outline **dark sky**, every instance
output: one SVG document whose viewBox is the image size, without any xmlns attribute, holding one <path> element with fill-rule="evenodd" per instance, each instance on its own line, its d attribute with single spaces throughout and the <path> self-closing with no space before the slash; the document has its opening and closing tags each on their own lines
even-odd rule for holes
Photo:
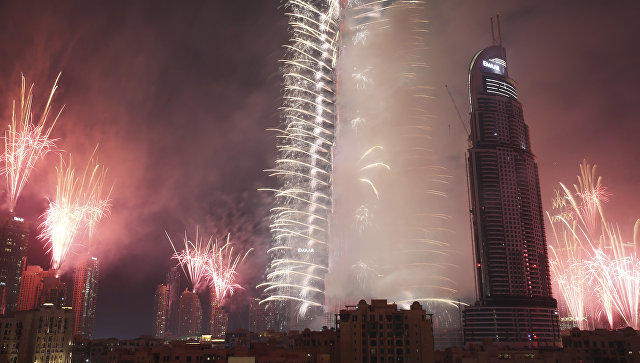
<svg viewBox="0 0 640 363">
<path fill-rule="evenodd" d="M 276 125 L 279 100 L 278 58 L 286 38 L 286 22 L 279 0 L 139 1 L 20 1 L 2 1 L 0 8 L 0 116 L 7 118 L 21 71 L 36 84 L 40 102 L 59 70 L 63 73 L 55 104 L 67 106 L 54 132 L 61 147 L 83 162 L 95 144 L 100 143 L 99 155 L 115 182 L 111 217 L 101 224 L 92 247 L 102 262 L 102 280 L 97 311 L 96 336 L 130 337 L 151 331 L 152 293 L 169 266 L 170 248 L 163 231 L 178 237 L 187 228 L 194 231 L 195 225 L 223 227 L 238 235 L 239 245 L 256 247 L 243 272 L 249 286 L 259 280 L 264 268 L 264 247 L 269 241 L 260 223 L 268 204 L 255 189 L 268 183 L 262 170 L 271 166 L 275 140 L 263 129 Z M 447 82 L 466 120 L 466 74 L 471 56 L 490 43 L 488 18 L 496 12 L 501 12 L 504 44 L 507 49 L 511 77 L 515 77 L 540 168 L 543 196 L 546 206 L 558 181 L 574 182 L 578 164 L 584 157 L 598 164 L 612 195 L 608 210 L 627 235 L 638 215 L 640 174 L 638 170 L 640 125 L 636 109 L 640 101 L 640 52 L 637 46 L 640 11 L 634 1 L 594 1 L 438 0 L 429 2 L 432 25 L 434 84 L 441 89 L 438 114 L 451 126 L 451 144 L 460 149 L 452 167 L 459 183 L 459 194 L 451 198 L 461 250 L 466 254 L 469 248 L 463 172 L 466 140 L 443 86 Z M 53 190 L 53 154 L 39 166 L 19 203 L 17 213 L 33 220 L 46 207 L 46 198 Z M 39 241 L 30 247 L 30 262 L 47 264 Z M 243 298 L 254 292 L 250 289 L 231 303 L 238 312 L 244 309 Z"/>
</svg>

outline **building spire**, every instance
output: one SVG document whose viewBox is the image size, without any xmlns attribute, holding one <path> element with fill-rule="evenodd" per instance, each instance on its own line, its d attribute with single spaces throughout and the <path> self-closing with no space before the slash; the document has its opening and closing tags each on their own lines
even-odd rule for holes
<svg viewBox="0 0 640 363">
<path fill-rule="evenodd" d="M 501 30 L 500 19 L 500 15 L 498 12 L 496 15 L 496 19 L 498 35 L 498 45 L 502 46 L 502 39 Z M 494 41 L 495 43 L 495 38 Z"/>
<path fill-rule="evenodd" d="M 496 45 L 496 41 L 494 28 L 494 24 L 493 17 L 491 17 L 490 20 L 491 27 L 492 45 Z"/>
</svg>

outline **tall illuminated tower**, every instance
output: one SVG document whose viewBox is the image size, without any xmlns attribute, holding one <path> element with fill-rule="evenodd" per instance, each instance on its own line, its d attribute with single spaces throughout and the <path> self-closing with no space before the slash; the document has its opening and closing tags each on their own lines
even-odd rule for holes
<svg viewBox="0 0 640 363">
<path fill-rule="evenodd" d="M 178 307 L 178 336 L 183 337 L 197 335 L 202 333 L 202 310 L 200 300 L 197 294 L 186 289 L 181 295 Z"/>
<path fill-rule="evenodd" d="M 75 267 L 73 275 L 73 290 L 72 305 L 75 318 L 74 331 L 74 335 L 81 335 L 86 338 L 92 338 L 94 329 L 99 273 L 98 259 L 95 257 L 86 258 Z"/>
<path fill-rule="evenodd" d="M 475 260 L 475 270 L 478 302 L 464 311 L 464 334 L 466 343 L 488 339 L 514 346 L 561 346 L 556 301 L 552 296 L 537 163 L 531 149 L 528 125 L 524 122 L 522 106 L 518 98 L 515 81 L 509 77 L 506 50 L 500 45 L 494 45 L 478 52 L 473 58 L 469 72 L 469 96 L 471 111 L 471 146 L 468 152 L 468 161 Z"/>
<path fill-rule="evenodd" d="M 154 296 L 153 336 L 157 338 L 163 339 L 167 337 L 167 327 L 169 307 L 169 290 L 167 286 L 163 284 L 157 286 Z"/>
<path fill-rule="evenodd" d="M 36 309 L 42 292 L 43 285 L 42 281 L 45 273 L 41 267 L 36 265 L 28 265 L 22 275 L 18 300 L 17 311 L 26 311 Z"/>
<path fill-rule="evenodd" d="M 166 286 L 168 290 L 168 301 L 167 324 L 167 335 L 174 337 L 178 335 L 178 313 L 179 301 L 181 294 L 181 277 L 178 267 L 172 267 L 166 276 Z"/>
<path fill-rule="evenodd" d="M 8 314 L 16 311 L 21 278 L 26 261 L 26 257 L 27 241 L 29 233 L 29 225 L 22 219 L 11 214 L 2 218 L 0 229 L 0 314 Z"/>
<path fill-rule="evenodd" d="M 269 175 L 276 178 L 277 189 L 273 189 L 275 202 L 271 216 L 272 247 L 267 251 L 272 260 L 267 272 L 267 281 L 264 285 L 267 297 L 262 302 L 277 306 L 282 315 L 281 319 L 288 328 L 305 327 L 309 321 L 322 316 L 325 299 L 325 276 L 328 270 L 329 242 L 329 217 L 332 207 L 332 165 L 335 123 L 336 119 L 335 92 L 335 63 L 338 50 L 338 27 L 336 20 L 339 9 L 338 0 L 297 0 L 286 2 L 290 36 L 289 43 L 285 45 L 286 52 L 282 70 L 284 85 L 281 124 L 277 131 L 278 158 L 273 169 L 268 170 Z"/>
</svg>

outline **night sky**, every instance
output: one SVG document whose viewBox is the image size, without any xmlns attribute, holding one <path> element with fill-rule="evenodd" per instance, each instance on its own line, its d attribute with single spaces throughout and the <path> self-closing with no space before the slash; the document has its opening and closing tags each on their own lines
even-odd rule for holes
<svg viewBox="0 0 640 363">
<path fill-rule="evenodd" d="M 67 105 L 54 131 L 60 148 L 82 163 L 97 143 L 100 161 L 108 167 L 114 186 L 112 215 L 100 224 L 91 248 L 102 262 L 95 337 L 131 337 L 151 332 L 153 291 L 172 263 L 165 231 L 176 238 L 197 226 L 220 235 L 230 231 L 242 248 L 255 247 L 241 274 L 249 288 L 228 303 L 235 313 L 234 324 L 242 326 L 247 297 L 256 293 L 251 287 L 261 280 L 266 260 L 264 251 L 270 240 L 263 221 L 270 202 L 256 188 L 270 184 L 262 170 L 271 167 L 275 149 L 274 137 L 264 130 L 277 124 L 280 86 L 277 64 L 287 37 L 286 20 L 279 0 L 210 1 L 5 1 L 0 4 L 0 115 L 6 121 L 10 115 L 10 100 L 15 97 L 20 73 L 36 83 L 36 103 L 41 103 L 58 71 L 63 72 L 55 105 Z M 433 81 L 440 101 L 436 111 L 455 151 L 450 162 L 459 192 L 450 198 L 464 274 L 461 285 L 473 280 L 464 173 L 465 135 L 443 86 L 447 83 L 467 123 L 466 81 L 469 62 L 475 51 L 490 45 L 489 17 L 500 11 L 510 76 L 516 80 L 540 169 L 543 200 L 547 209 L 557 181 L 574 183 L 578 163 L 584 158 L 597 163 L 612 196 L 606 211 L 619 223 L 624 235 L 630 236 L 633 221 L 640 216 L 639 198 L 640 120 L 636 111 L 640 100 L 640 53 L 638 46 L 640 9 L 635 1 L 534 1 L 437 0 L 430 3 Z M 56 154 L 51 154 L 38 167 L 18 203 L 17 214 L 33 221 L 43 211 L 54 189 Z M 29 263 L 49 266 L 40 241 L 34 240 L 29 249 Z M 463 292 L 472 299 L 471 285 Z"/>
</svg>

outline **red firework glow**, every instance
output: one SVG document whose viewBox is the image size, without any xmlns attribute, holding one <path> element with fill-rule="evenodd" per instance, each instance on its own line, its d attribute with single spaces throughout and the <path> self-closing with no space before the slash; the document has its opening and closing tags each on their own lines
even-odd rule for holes
<svg viewBox="0 0 640 363">
<path fill-rule="evenodd" d="M 232 245 L 229 241 L 229 234 L 227 236 L 225 245 L 219 246 L 218 241 L 211 237 L 207 240 L 201 237 L 196 230 L 196 236 L 194 241 L 190 241 L 185 231 L 184 238 L 184 249 L 178 252 L 167 233 L 167 236 L 174 250 L 173 258 L 177 260 L 193 287 L 193 292 L 199 292 L 208 286 L 214 294 L 217 302 L 221 303 L 226 297 L 231 295 L 238 289 L 244 288 L 238 282 L 238 275 L 237 268 L 241 264 L 252 249 L 248 250 L 243 256 L 238 255 L 234 255 Z"/>
<path fill-rule="evenodd" d="M 98 164 L 92 156 L 82 174 L 78 176 L 70 165 L 66 165 L 61 157 L 60 165 L 57 169 L 57 183 L 55 199 L 49 202 L 49 206 L 41 217 L 42 220 L 40 238 L 46 241 L 51 255 L 52 269 L 59 269 L 76 243 L 78 235 L 86 232 L 90 238 L 97 223 L 109 212 L 111 191 L 106 192 L 103 188 L 107 171 L 103 166 Z"/>
<path fill-rule="evenodd" d="M 32 106 L 33 94 L 33 83 L 27 90 L 25 78 L 21 76 L 21 88 L 19 106 L 14 99 L 13 103 L 11 123 L 5 132 L 4 141 L 4 152 L 2 156 L 3 165 L 1 171 L 6 179 L 6 186 L 7 200 L 10 211 L 13 211 L 22 190 L 26 184 L 31 172 L 38 161 L 44 157 L 55 145 L 54 140 L 49 138 L 55 124 L 62 111 L 62 107 L 51 123 L 47 126 L 47 121 L 51 108 L 51 102 L 56 90 L 60 73 L 55 81 L 40 119 L 36 126 L 33 122 Z"/>
<path fill-rule="evenodd" d="M 601 184 L 601 178 L 596 176 L 596 167 L 585 162 L 580 165 L 580 173 L 574 194 L 561 183 L 553 202 L 553 214 L 548 213 L 554 239 L 550 245 L 550 264 L 553 280 L 561 296 L 560 303 L 566 307 L 571 318 L 580 329 L 594 328 L 601 324 L 602 318 L 611 329 L 622 323 L 636 329 L 640 328 L 640 257 L 637 253 L 640 220 L 636 221 L 632 242 L 625 242 L 617 225 L 606 221 L 603 206 L 609 195 Z"/>
</svg>

